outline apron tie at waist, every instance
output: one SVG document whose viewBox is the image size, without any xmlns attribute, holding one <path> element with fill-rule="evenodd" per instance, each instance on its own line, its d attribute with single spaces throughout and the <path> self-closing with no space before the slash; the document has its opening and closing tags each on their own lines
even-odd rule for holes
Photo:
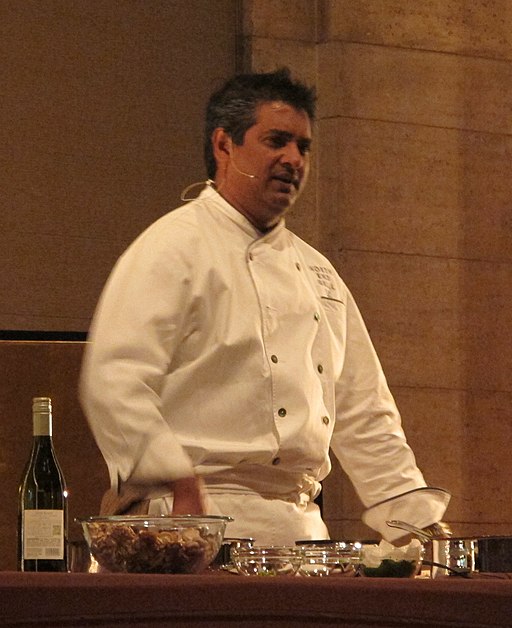
<svg viewBox="0 0 512 628">
<path fill-rule="evenodd" d="M 244 486 L 213 484 L 208 484 L 208 477 L 204 477 L 206 492 L 212 496 L 221 494 L 236 495 L 257 495 L 265 499 L 274 500 L 280 500 L 292 503 L 304 507 L 311 501 L 312 497 L 311 492 L 300 491 L 296 490 L 285 493 L 281 493 L 274 491 L 256 490 L 256 489 Z"/>
</svg>

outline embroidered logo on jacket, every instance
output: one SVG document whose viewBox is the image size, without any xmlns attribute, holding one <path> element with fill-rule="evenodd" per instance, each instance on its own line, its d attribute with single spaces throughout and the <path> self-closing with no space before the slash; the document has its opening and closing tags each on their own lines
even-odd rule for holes
<svg viewBox="0 0 512 628">
<path fill-rule="evenodd" d="M 321 296 L 330 297 L 334 296 L 335 289 L 334 278 L 334 274 L 332 269 L 327 267 L 314 265 L 313 266 L 309 266 L 310 270 L 316 275 L 317 282 L 321 289 L 320 292 Z"/>
</svg>

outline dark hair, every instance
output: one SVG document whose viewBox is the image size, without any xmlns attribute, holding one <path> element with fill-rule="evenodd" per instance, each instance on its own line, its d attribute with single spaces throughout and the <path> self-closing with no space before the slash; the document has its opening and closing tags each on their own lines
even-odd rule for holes
<svg viewBox="0 0 512 628">
<path fill-rule="evenodd" d="M 210 97 L 206 111 L 204 147 L 204 156 L 208 177 L 214 179 L 217 167 L 213 152 L 212 139 L 213 131 L 217 128 L 223 128 L 230 136 L 235 144 L 243 144 L 245 134 L 248 129 L 256 123 L 256 109 L 259 104 L 272 101 L 282 101 L 299 110 L 304 110 L 312 122 L 315 116 L 316 98 L 315 89 L 300 82 L 292 80 L 288 68 L 283 68 L 271 73 L 240 74 L 232 78 Z"/>
</svg>

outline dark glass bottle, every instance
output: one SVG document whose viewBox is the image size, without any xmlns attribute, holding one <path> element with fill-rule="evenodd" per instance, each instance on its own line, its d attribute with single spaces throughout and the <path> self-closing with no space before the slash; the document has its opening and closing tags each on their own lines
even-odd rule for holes
<svg viewBox="0 0 512 628">
<path fill-rule="evenodd" d="M 19 488 L 18 558 L 18 566 L 21 571 L 62 572 L 67 571 L 67 493 L 65 481 L 54 451 L 52 436 L 52 408 L 51 399 L 47 397 L 35 397 L 33 401 L 33 443 L 30 458 L 26 466 Z"/>
</svg>

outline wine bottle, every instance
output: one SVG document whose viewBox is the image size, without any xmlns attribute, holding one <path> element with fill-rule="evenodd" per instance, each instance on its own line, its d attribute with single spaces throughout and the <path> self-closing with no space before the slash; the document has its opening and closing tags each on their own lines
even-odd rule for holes
<svg viewBox="0 0 512 628">
<path fill-rule="evenodd" d="M 52 438 L 52 408 L 51 399 L 47 397 L 35 397 L 32 404 L 33 422 L 33 441 L 31 454 L 23 474 L 19 489 L 18 558 L 18 566 L 21 571 L 60 572 L 67 571 L 67 492 L 64 478 L 54 450 Z"/>
</svg>

